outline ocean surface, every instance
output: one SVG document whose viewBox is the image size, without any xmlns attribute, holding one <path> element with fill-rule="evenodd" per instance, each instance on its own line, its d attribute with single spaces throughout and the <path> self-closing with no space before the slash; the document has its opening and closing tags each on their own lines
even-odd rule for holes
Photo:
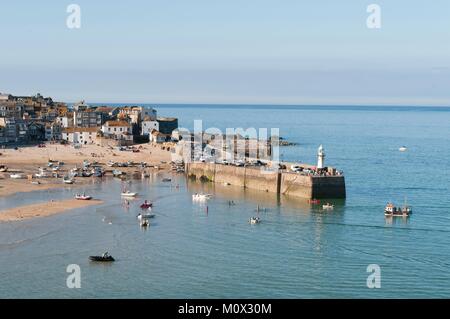
<svg viewBox="0 0 450 319">
<path fill-rule="evenodd" d="M 334 211 L 324 212 L 302 200 L 242 189 L 231 186 L 204 184 L 187 181 L 183 175 L 174 175 L 171 184 L 161 181 L 171 173 L 156 173 L 147 180 L 132 180 L 130 189 L 142 195 L 127 207 L 120 198 L 121 182 L 110 177 L 85 187 L 86 192 L 104 201 L 103 205 L 76 210 L 50 217 L 0 225 L 0 298 L 314 298 L 450 298 L 450 108 L 378 107 L 330 107 L 163 105 L 157 107 L 159 115 L 179 117 L 180 127 L 192 128 L 194 119 L 203 119 L 203 128 L 279 128 L 281 137 L 299 145 L 280 148 L 282 160 L 315 163 L 318 145 L 323 144 L 326 152 L 326 164 L 342 169 L 346 175 L 347 199 L 333 202 L 336 206 Z M 71 198 L 79 189 L 66 189 L 29 193 L 0 198 L 0 209 L 55 199 Z M 414 212 L 409 219 L 386 219 L 382 211 L 389 200 L 401 205 L 406 197 Z M 141 229 L 136 218 L 143 199 L 154 200 L 156 217 L 146 231 Z M 81 289 L 69 289 L 66 285 L 68 264 L 78 264 L 81 269 Z M 381 267 L 381 289 L 367 288 L 367 266 L 374 263 Z M 109 265 L 89 263 L 88 256 L 104 253 L 107 249 L 117 262 Z M 215 195 L 206 206 L 192 202 L 192 194 L 202 191 Z M 248 219 L 258 214 L 263 222 L 258 225 L 249 225 Z M 407 146 L 407 152 L 398 152 L 400 146 Z M 257 205 L 266 209 L 255 213 Z"/>
</svg>

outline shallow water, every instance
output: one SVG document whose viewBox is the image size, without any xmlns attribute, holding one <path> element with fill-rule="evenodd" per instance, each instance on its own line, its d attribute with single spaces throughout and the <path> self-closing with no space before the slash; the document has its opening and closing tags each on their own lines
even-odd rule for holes
<svg viewBox="0 0 450 319">
<path fill-rule="evenodd" d="M 324 144 L 327 155 L 326 162 L 345 171 L 348 197 L 345 201 L 335 201 L 336 207 L 333 212 L 323 212 L 301 200 L 227 186 L 187 182 L 182 175 L 174 175 L 172 183 L 161 182 L 165 173 L 156 174 L 146 181 L 134 180 L 129 187 L 142 195 L 127 208 L 120 199 L 121 182 L 113 178 L 86 186 L 86 192 L 104 201 L 103 205 L 80 209 L 50 217 L 9 224 L 0 224 L 0 297 L 113 298 L 243 298 L 354 297 L 411 298 L 450 297 L 450 213 L 448 159 L 450 155 L 450 113 L 449 109 L 379 108 L 371 111 L 361 108 L 293 108 L 247 107 L 240 109 L 223 106 L 213 110 L 204 107 L 164 106 L 157 109 L 161 115 L 179 116 L 181 126 L 191 127 L 194 119 L 203 119 L 206 127 L 279 127 L 281 135 L 299 146 L 282 148 L 283 159 L 314 162 L 318 144 Z M 48 200 L 72 197 L 77 190 L 54 190 L 22 194 L 0 199 L 0 209 Z M 391 199 L 400 205 L 406 195 L 415 212 L 409 219 L 385 219 L 382 208 Z M 148 230 L 142 230 L 137 222 L 138 206 L 145 199 L 154 200 L 156 217 Z M 77 264 L 81 266 L 82 289 L 67 289 L 67 264 Z M 366 268 L 370 264 L 381 265 L 381 289 L 368 289 Z M 118 261 L 110 265 L 94 264 L 88 261 L 88 255 L 101 254 L 107 249 Z M 192 193 L 203 191 L 215 194 L 207 206 L 192 203 Z M 248 219 L 256 214 L 257 205 L 267 209 L 259 213 L 263 223 L 249 226 Z M 403 154 L 397 150 L 404 144 L 409 150 Z"/>
</svg>

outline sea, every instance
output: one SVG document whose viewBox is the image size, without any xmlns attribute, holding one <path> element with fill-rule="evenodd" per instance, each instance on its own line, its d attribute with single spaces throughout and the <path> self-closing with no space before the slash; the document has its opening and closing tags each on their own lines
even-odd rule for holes
<svg viewBox="0 0 450 319">
<path fill-rule="evenodd" d="M 280 148 L 280 159 L 293 162 L 316 163 L 318 145 L 323 145 L 326 154 L 325 163 L 344 171 L 348 197 L 344 200 L 330 200 L 335 206 L 334 211 L 323 211 L 320 205 L 312 205 L 304 200 L 227 186 L 189 181 L 183 175 L 157 171 L 146 180 L 131 180 L 128 188 L 139 193 L 139 197 L 127 204 L 120 197 L 123 182 L 113 178 L 95 179 L 83 188 L 85 192 L 103 201 L 102 205 L 74 210 L 49 217 L 18 222 L 0 224 L 0 298 L 345 298 L 450 298 L 450 107 L 399 107 L 236 105 L 154 105 L 159 115 L 177 117 L 180 127 L 193 129 L 195 120 L 202 120 L 204 129 L 214 127 L 224 131 L 228 128 L 276 128 L 284 139 L 297 144 Z M 0 210 L 17 206 L 47 201 L 72 198 L 78 187 L 17 194 L 0 198 Z M 406 201 L 414 210 L 409 218 L 385 218 L 384 206 L 391 201 L 400 206 Z M 155 217 L 147 229 L 142 229 L 138 222 L 139 206 L 145 199 L 153 201 Z M 112 264 L 91 263 L 87 257 L 102 254 L 106 250 L 117 260 Z M 208 192 L 214 196 L 206 203 L 192 202 L 192 193 Z M 80 287 L 72 288 L 73 264 L 76 268 Z M 261 224 L 250 225 L 248 221 L 253 216 L 261 217 Z M 163 182 L 164 177 L 172 177 L 172 182 Z M 398 151 L 401 146 L 408 148 L 405 152 Z"/>
</svg>

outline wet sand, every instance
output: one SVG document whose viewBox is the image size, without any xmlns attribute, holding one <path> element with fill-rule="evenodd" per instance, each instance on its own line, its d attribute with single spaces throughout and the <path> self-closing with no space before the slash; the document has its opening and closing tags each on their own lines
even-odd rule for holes
<svg viewBox="0 0 450 319">
<path fill-rule="evenodd" d="M 26 179 L 15 180 L 10 178 L 10 174 L 15 173 L 21 173 L 25 176 L 36 174 L 41 166 L 46 168 L 49 160 L 65 162 L 58 173 L 62 175 L 66 174 L 70 169 L 76 166 L 81 167 L 84 159 L 90 162 L 96 161 L 106 169 L 113 170 L 105 165 L 109 162 L 107 161 L 122 162 L 132 161 L 138 163 L 145 162 L 149 165 L 158 166 L 158 170 L 168 170 L 171 159 L 171 152 L 159 145 L 151 144 L 144 144 L 134 147 L 139 148 L 139 152 L 121 151 L 108 146 L 90 145 L 86 145 L 79 149 L 76 149 L 69 145 L 51 144 L 48 143 L 46 148 L 38 148 L 37 146 L 21 147 L 17 150 L 11 149 L 0 149 L 0 164 L 8 166 L 8 171 L 0 174 L 0 196 L 8 196 L 15 193 L 37 191 L 64 187 L 68 188 L 76 187 L 80 185 L 86 185 L 93 181 L 91 178 L 76 178 L 75 184 L 69 185 L 63 183 L 61 178 L 39 179 L 40 185 L 32 184 L 30 180 Z M 120 168 L 123 172 L 132 173 L 139 172 L 139 169 L 135 167 Z"/>
<path fill-rule="evenodd" d="M 14 222 L 33 218 L 46 217 L 50 216 L 70 210 L 84 207 L 102 204 L 103 202 L 99 200 L 81 201 L 83 200 L 68 199 L 70 200 L 53 201 L 29 205 L 8 209 L 0 212 L 0 222 Z"/>
</svg>

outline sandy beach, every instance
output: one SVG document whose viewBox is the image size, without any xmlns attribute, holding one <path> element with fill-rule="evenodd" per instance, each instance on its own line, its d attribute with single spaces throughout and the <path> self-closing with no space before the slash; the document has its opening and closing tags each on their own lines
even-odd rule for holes
<svg viewBox="0 0 450 319">
<path fill-rule="evenodd" d="M 83 160 L 94 161 L 110 170 L 106 165 L 108 161 L 123 162 L 131 161 L 139 163 L 144 161 L 149 165 L 158 166 L 158 170 L 165 170 L 169 168 L 169 164 L 171 160 L 171 152 L 161 145 L 151 144 L 143 144 L 139 146 L 139 152 L 123 151 L 108 146 L 90 145 L 86 145 L 81 148 L 76 149 L 69 145 L 51 144 L 47 142 L 46 147 L 42 148 L 35 146 L 19 147 L 18 150 L 10 149 L 0 149 L 0 164 L 8 166 L 8 171 L 0 174 L 0 196 L 7 196 L 19 192 L 26 192 L 64 187 L 75 187 L 88 184 L 93 180 L 90 178 L 77 178 L 75 184 L 71 185 L 63 184 L 62 179 L 51 178 L 39 180 L 39 185 L 32 184 L 28 179 L 14 180 L 9 178 L 11 173 L 21 173 L 26 176 L 36 174 L 40 167 L 47 167 L 48 160 L 61 161 L 65 163 L 61 168 L 60 175 L 67 173 L 70 169 L 76 166 L 81 168 Z M 120 169 L 129 173 L 137 172 L 139 168 L 133 167 Z"/>
<path fill-rule="evenodd" d="M 68 200 L 56 201 L 52 201 L 48 202 L 29 205 L 8 209 L 9 210 L 0 211 L 0 222 L 12 222 L 24 220 L 41 217 L 46 217 L 60 213 L 66 211 L 73 209 L 85 207 L 93 205 L 97 205 L 103 202 L 99 200 L 82 201 L 80 200 L 70 199 Z"/>
</svg>

